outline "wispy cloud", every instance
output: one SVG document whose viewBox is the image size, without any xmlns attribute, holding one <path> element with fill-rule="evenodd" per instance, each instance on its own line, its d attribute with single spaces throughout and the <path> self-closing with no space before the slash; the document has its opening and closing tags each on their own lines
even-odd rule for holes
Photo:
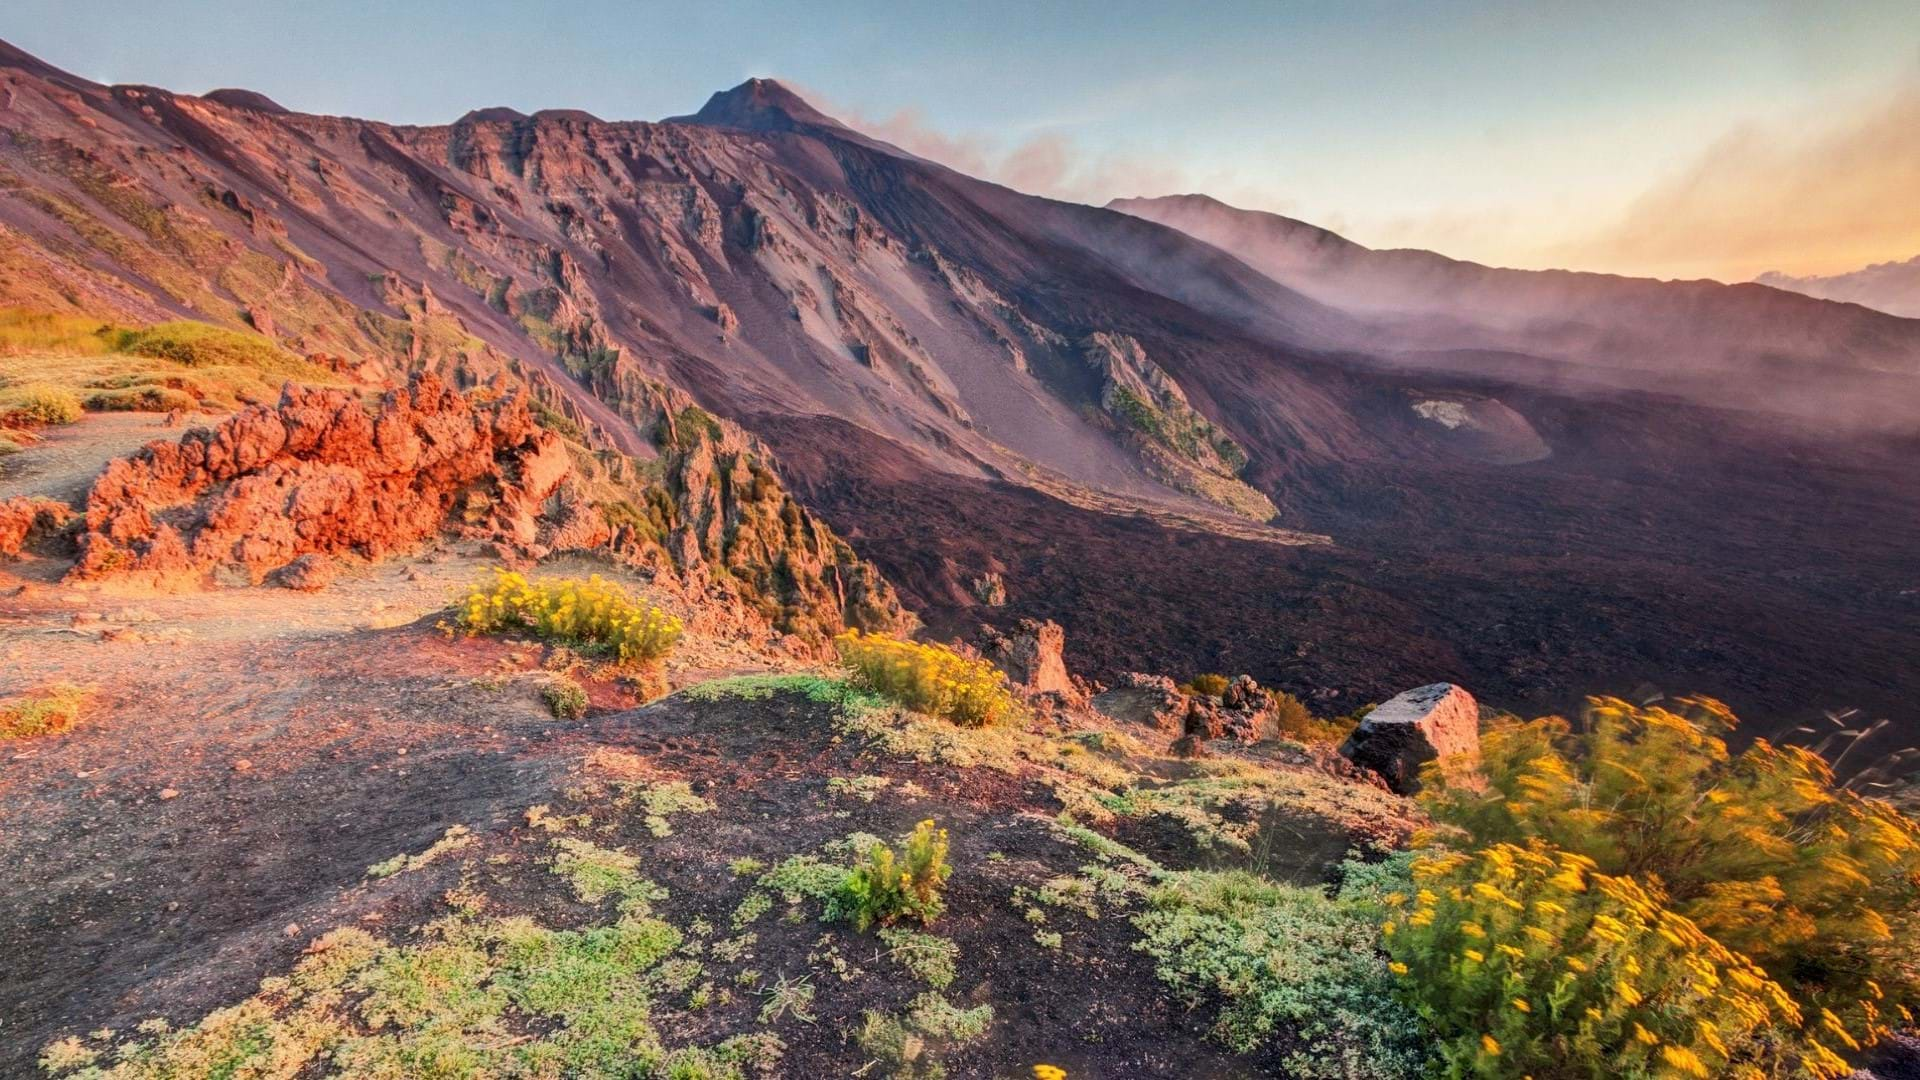
<svg viewBox="0 0 1920 1080">
<path fill-rule="evenodd" d="M 1569 261 L 1665 276 L 1712 276 L 1741 281 L 1769 269 L 1799 274 L 1831 273 L 1920 254 L 1920 77 L 1872 99 L 1816 117 L 1791 117 L 1732 130 L 1706 148 L 1690 167 L 1641 194 L 1616 221 L 1588 237 L 1571 239 L 1563 248 Z"/>
<path fill-rule="evenodd" d="M 1059 132 L 1044 132 L 1013 140 L 980 133 L 949 133 L 932 126 L 917 109 L 904 109 L 882 117 L 870 117 L 854 109 L 828 107 L 827 111 L 857 130 L 954 169 L 1029 193 L 1098 205 L 1120 195 L 1161 194 L 1183 189 L 1189 178 L 1183 170 L 1133 155 L 1090 152 Z"/>
<path fill-rule="evenodd" d="M 1622 178 L 1612 187 L 1600 176 L 1581 186 L 1516 187 L 1501 198 L 1418 210 L 1387 204 L 1340 205 L 1323 194 L 1306 205 L 1266 176 L 1134 153 L 1093 151 L 1057 128 L 1024 135 L 942 131 L 914 108 L 874 117 L 850 108 L 826 109 L 851 126 L 930 160 L 1022 191 L 1096 205 L 1115 197 L 1203 191 L 1237 205 L 1294 215 L 1376 246 L 1420 247 L 1501 265 L 1601 270 L 1640 275 L 1746 280 L 1771 269 L 1799 275 L 1833 273 L 1920 254 L 1920 74 L 1874 95 L 1741 125 L 1704 140 L 1695 159 L 1665 176 Z M 1525 155 L 1528 147 L 1511 144 L 1503 150 Z M 1551 179 L 1545 174 L 1527 177 L 1537 185 Z"/>
</svg>

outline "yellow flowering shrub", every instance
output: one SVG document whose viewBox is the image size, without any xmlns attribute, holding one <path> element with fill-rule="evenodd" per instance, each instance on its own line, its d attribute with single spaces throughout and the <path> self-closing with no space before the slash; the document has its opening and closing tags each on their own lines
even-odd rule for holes
<svg viewBox="0 0 1920 1080">
<path fill-rule="evenodd" d="M 1660 896 L 1629 879 L 1598 873 L 1590 859 L 1536 841 L 1526 846 L 1495 844 L 1472 855 L 1444 851 L 1413 862 L 1414 896 L 1388 896 L 1394 910 L 1383 929 L 1392 974 L 1399 977 L 1403 993 L 1442 1036 L 1440 1050 L 1449 1077 L 1753 1077 L 1772 1076 L 1783 1052 L 1772 1031 L 1801 1025 L 1801 1011 L 1784 989 L 1744 957 L 1720 944 L 1685 917 L 1665 907 Z"/>
<path fill-rule="evenodd" d="M 1817 754 L 1760 740 L 1732 755 L 1722 737 L 1738 722 L 1725 705 L 1708 698 L 1682 698 L 1670 708 L 1594 698 L 1578 731 L 1563 718 L 1497 722 L 1482 734 L 1482 764 L 1471 774 L 1441 766 L 1430 770 L 1421 801 L 1437 821 L 1460 827 L 1478 844 L 1538 840 L 1588 859 L 1604 874 L 1630 877 L 1666 897 L 1668 906 L 1726 947 L 1749 957 L 1802 1005 L 1809 1042 L 1850 1050 L 1883 1039 L 1891 1026 L 1912 1025 L 1920 999 L 1920 825 L 1889 804 L 1838 787 L 1828 766 Z"/>
<path fill-rule="evenodd" d="M 850 631 L 835 638 L 841 661 L 858 685 L 913 710 L 944 718 L 965 726 L 988 726 L 1016 716 L 1021 708 L 1008 689 L 1004 675 L 988 661 L 965 657 L 939 644 L 921 644 L 884 635 Z"/>
<path fill-rule="evenodd" d="M 681 620 L 657 607 L 633 599 L 619 586 L 594 575 L 583 581 L 574 578 L 531 580 L 519 573 L 496 569 L 491 580 L 476 584 L 458 604 L 455 624 L 469 634 L 517 632 L 569 643 L 605 649 L 622 664 L 639 664 L 657 660 L 670 652 L 684 630 Z"/>
</svg>

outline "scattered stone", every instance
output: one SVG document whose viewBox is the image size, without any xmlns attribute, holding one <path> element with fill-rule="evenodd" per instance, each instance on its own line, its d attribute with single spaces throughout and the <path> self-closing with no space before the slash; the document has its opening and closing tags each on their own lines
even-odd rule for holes
<svg viewBox="0 0 1920 1080">
<path fill-rule="evenodd" d="M 974 596 L 982 604 L 991 607 L 1001 607 L 1007 603 L 1007 591 L 1001 574 L 997 572 L 989 572 L 972 580 L 970 586 Z"/>
<path fill-rule="evenodd" d="M 238 759 L 232 763 L 232 769 L 237 772 L 243 772 L 250 771 L 253 767 L 253 763 L 248 759 Z"/>
<path fill-rule="evenodd" d="M 1419 791 L 1419 768 L 1428 761 L 1465 754 L 1476 763 L 1479 757 L 1478 706 L 1471 694 L 1457 685 L 1441 682 L 1409 690 L 1385 702 L 1368 714 L 1340 748 L 1341 754 L 1358 765 L 1380 774 L 1390 789 L 1403 795 Z"/>
<path fill-rule="evenodd" d="M 158 794 L 158 798 L 163 801 L 168 801 L 177 798 L 181 793 L 176 789 L 169 787 L 161 790 Z"/>
</svg>

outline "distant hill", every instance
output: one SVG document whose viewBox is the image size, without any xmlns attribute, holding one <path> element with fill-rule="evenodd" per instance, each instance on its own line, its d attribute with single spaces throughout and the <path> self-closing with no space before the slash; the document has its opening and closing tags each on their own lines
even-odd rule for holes
<svg viewBox="0 0 1920 1080">
<path fill-rule="evenodd" d="M 1798 277 L 1776 272 L 1763 273 L 1755 280 L 1761 284 L 1824 299 L 1854 303 L 1910 318 L 1920 318 L 1920 256 L 1905 261 L 1877 263 L 1855 271 L 1836 275 Z"/>
</svg>

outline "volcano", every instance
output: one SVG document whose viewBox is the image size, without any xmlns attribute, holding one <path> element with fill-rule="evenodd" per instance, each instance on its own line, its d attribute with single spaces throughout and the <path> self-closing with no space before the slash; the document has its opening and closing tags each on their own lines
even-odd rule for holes
<svg viewBox="0 0 1920 1080">
<path fill-rule="evenodd" d="M 499 377 L 527 384 L 545 416 L 591 445 L 646 457 L 632 420 L 672 394 L 746 427 L 776 450 L 786 481 L 889 578 L 936 632 L 957 637 L 1034 616 L 1063 623 L 1075 667 L 1106 679 L 1131 670 L 1251 673 L 1336 713 L 1444 677 L 1511 709 L 1565 708 L 1589 691 L 1718 693 L 1767 729 L 1787 729 L 1824 708 L 1857 707 L 1894 717 L 1901 741 L 1916 742 L 1914 644 L 1920 640 L 1920 322 L 1764 287 L 1492 269 L 1426 252 L 1373 251 L 1310 225 L 1192 197 L 1086 206 L 1027 195 L 919 158 L 843 125 L 770 78 L 717 93 L 696 113 L 659 122 L 604 121 L 580 112 L 479 109 L 444 127 L 305 115 L 243 90 L 194 95 L 89 82 L 7 47 L 0 50 L 7 142 L 0 146 L 0 303 L 139 323 L 186 317 L 257 330 L 299 353 L 390 371 L 432 370 L 463 386 Z M 1005 603 L 977 586 L 1004 581 Z"/>
</svg>

